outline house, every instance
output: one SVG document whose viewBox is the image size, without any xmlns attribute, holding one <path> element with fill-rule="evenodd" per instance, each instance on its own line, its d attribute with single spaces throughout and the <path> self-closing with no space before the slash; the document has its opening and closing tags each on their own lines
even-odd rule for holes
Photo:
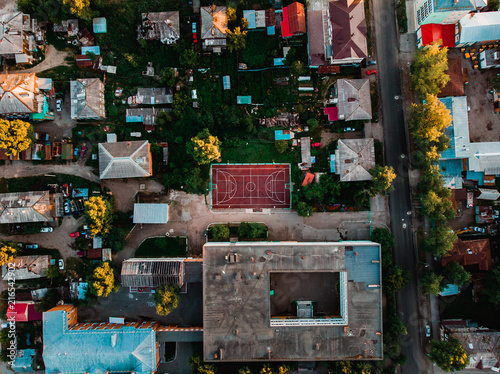
<svg viewBox="0 0 500 374">
<path fill-rule="evenodd" d="M 223 362 L 242 361 L 246 362 L 332 360 L 360 360 L 364 359 L 381 360 L 383 356 L 381 271 L 380 266 L 380 245 L 369 241 L 348 241 L 343 243 L 309 242 L 264 242 L 206 243 L 203 248 L 203 361 L 208 362 Z"/>
<path fill-rule="evenodd" d="M 442 258 L 442 266 L 444 267 L 450 263 L 457 262 L 465 267 L 474 266 L 481 271 L 488 271 L 492 265 L 492 260 L 489 239 L 464 240 L 458 239 L 451 250 L 448 255 Z"/>
<path fill-rule="evenodd" d="M 129 105 L 150 105 L 173 104 L 173 94 L 171 88 L 147 88 L 139 87 L 137 90 L 137 94 L 129 97 L 127 101 Z"/>
<path fill-rule="evenodd" d="M 72 305 L 61 305 L 53 308 L 43 314 L 43 359 L 47 373 L 99 373 L 109 372 L 147 374 L 156 372 L 161 357 L 160 350 L 160 343 L 156 341 L 156 332 L 160 323 L 153 321 L 146 322 L 110 323 L 77 323 L 77 309 Z"/>
<path fill-rule="evenodd" d="M 51 255 L 33 255 L 31 256 L 19 256 L 14 258 L 10 263 L 15 270 L 15 279 L 18 280 L 32 279 L 44 277 L 46 276 L 48 268 L 50 265 Z M 2 279 L 5 280 L 9 279 L 10 272 L 6 264 L 2 268 Z"/>
<path fill-rule="evenodd" d="M 42 313 L 36 311 L 35 306 L 36 305 L 34 301 L 20 301 L 16 300 L 15 304 L 9 304 L 6 314 L 8 320 L 10 321 L 14 320 L 16 322 L 26 322 L 31 321 L 42 320 Z"/>
<path fill-rule="evenodd" d="M 444 130 L 444 134 L 450 139 L 450 143 L 447 149 L 442 152 L 439 162 L 440 172 L 443 177 L 445 187 L 453 189 L 460 189 L 463 185 L 462 173 L 464 169 L 464 165 L 471 155 L 470 148 L 469 127 L 468 122 L 467 99 L 464 95 L 457 97 L 445 97 L 439 99 L 445 106 L 449 110 L 452 117 L 452 124 Z"/>
<path fill-rule="evenodd" d="M 476 9 L 474 2 L 474 0 L 418 0 L 414 2 L 415 15 L 416 19 L 415 20 L 417 25 L 430 24 L 432 23 L 437 24 L 456 24 L 459 20 L 470 12 Z"/>
<path fill-rule="evenodd" d="M 338 109 L 338 119 L 347 121 L 358 120 L 367 120 L 372 118 L 372 114 L 370 90 L 370 85 L 368 79 L 339 79 L 335 84 L 338 101 L 337 105 Z"/>
<path fill-rule="evenodd" d="M 329 2 L 329 11 L 332 30 L 332 40 L 331 45 L 332 49 L 330 63 L 335 64 L 347 64 L 360 63 L 364 58 L 368 57 L 367 38 L 367 30 L 363 0 L 336 0 Z"/>
<path fill-rule="evenodd" d="M 156 116 L 161 112 L 166 111 L 166 109 L 160 109 L 152 107 L 153 108 L 132 108 L 126 109 L 126 123 L 143 123 L 147 130 L 153 130 L 154 128 Z"/>
<path fill-rule="evenodd" d="M 479 188 L 480 196 L 479 194 L 478 199 L 483 200 L 495 201 L 500 197 L 500 193 L 499 191 L 495 189 L 491 189 Z"/>
<path fill-rule="evenodd" d="M 5 193 L 0 194 L 0 203 L 1 207 L 0 214 L 0 224 L 11 223 L 48 222 L 54 221 L 54 218 L 63 216 L 63 203 L 62 194 L 58 193 L 51 193 L 48 191 L 32 191 L 28 192 Z"/>
<path fill-rule="evenodd" d="M 314 0 L 309 3 L 307 10 L 308 49 L 309 59 L 310 66 L 322 66 L 329 63 L 332 53 L 332 23 L 330 22 L 329 3 L 327 0 Z"/>
<path fill-rule="evenodd" d="M 81 55 L 86 55 L 89 53 L 91 53 L 95 55 L 96 56 L 100 56 L 100 46 L 82 46 L 81 49 Z"/>
<path fill-rule="evenodd" d="M 40 47 L 45 44 L 42 32 L 38 26 L 37 20 L 31 18 L 29 14 L 25 14 L 21 12 L 8 13 L 0 14 L 0 21 L 2 33 L 0 40 L 0 57 L 7 58 L 15 58 L 16 63 L 31 63 L 33 60 L 32 54 Z"/>
<path fill-rule="evenodd" d="M 247 29 L 249 30 L 253 30 L 263 28 L 267 27 L 266 26 L 266 11 L 264 10 L 243 10 L 243 18 L 247 19 L 248 25 Z"/>
<path fill-rule="evenodd" d="M 475 206 L 475 217 L 476 223 L 480 224 L 485 223 L 494 223 L 495 219 L 493 210 L 492 206 Z"/>
<path fill-rule="evenodd" d="M 306 18 L 304 6 L 302 3 L 294 2 L 287 6 L 282 8 L 282 14 L 281 29 L 283 38 L 287 38 L 291 37 L 295 35 L 301 35 L 307 33 L 306 24 Z"/>
<path fill-rule="evenodd" d="M 54 24 L 53 27 L 53 31 L 56 33 L 66 33 L 68 38 L 72 38 L 77 36 L 79 29 L 78 19 L 70 19 L 68 20 L 62 21 L 61 24 Z"/>
<path fill-rule="evenodd" d="M 204 50 L 219 50 L 226 45 L 227 16 L 226 12 L 227 10 L 226 6 L 220 6 L 213 5 L 200 8 L 201 16 L 201 34 L 202 46 Z"/>
<path fill-rule="evenodd" d="M 124 261 L 122 265 L 121 275 L 122 287 L 147 287 L 154 288 L 168 284 L 175 284 L 181 287 L 184 283 L 184 258 L 158 258 L 154 259 L 150 258 L 132 258 Z"/>
<path fill-rule="evenodd" d="M 104 85 L 99 78 L 85 78 L 70 81 L 71 109 L 71 118 L 79 120 L 94 119 L 105 119 L 104 89 Z"/>
<path fill-rule="evenodd" d="M 372 177 L 368 170 L 375 168 L 375 161 L 374 138 L 369 138 L 367 139 L 339 139 L 337 149 L 335 152 L 335 173 L 340 176 L 340 181 L 345 182 L 371 180 Z"/>
<path fill-rule="evenodd" d="M 477 323 L 473 323 L 463 320 L 442 320 L 442 327 L 445 335 L 458 340 L 465 350 L 469 359 L 465 369 L 473 369 L 497 371 L 500 366 L 500 332 L 495 331 L 484 327 L 478 327 Z"/>
<path fill-rule="evenodd" d="M 98 147 L 99 153 L 99 163 L 100 179 L 134 178 L 147 177 L 152 176 L 152 159 L 150 149 L 150 145 L 148 141 L 129 141 L 127 142 L 99 143 Z"/>
<path fill-rule="evenodd" d="M 48 103 L 44 94 L 40 87 L 40 79 L 33 73 L 23 73 L 21 74 L 0 74 L 0 116 L 8 118 L 24 118 L 34 120 L 49 120 L 54 118 L 53 114 L 49 109 Z"/>
<path fill-rule="evenodd" d="M 107 21 L 105 17 L 99 17 L 93 19 L 93 32 L 97 34 L 98 33 L 107 33 Z"/>
<path fill-rule="evenodd" d="M 491 11 L 493 12 L 475 13 L 471 13 L 461 18 L 456 27 L 457 33 L 458 35 L 456 39 L 456 47 L 461 47 L 484 43 L 494 42 L 500 40 L 500 11 Z"/>
<path fill-rule="evenodd" d="M 312 167 L 311 146 L 311 138 L 309 137 L 303 137 L 300 139 L 301 155 L 301 162 L 298 167 L 302 170 L 307 170 Z"/>
<path fill-rule="evenodd" d="M 424 24 L 418 27 L 417 32 L 417 41 L 418 47 L 428 46 L 435 42 L 444 47 L 453 48 L 455 47 L 455 24 L 445 24 L 427 23 L 429 24 Z"/>
<path fill-rule="evenodd" d="M 133 223 L 136 224 L 164 224 L 168 223 L 168 214 L 169 204 L 152 204 L 142 203 L 138 204 L 134 204 Z"/>
<path fill-rule="evenodd" d="M 450 79 L 447 84 L 443 87 L 438 95 L 440 97 L 463 96 L 465 95 L 465 91 L 464 87 L 466 82 L 468 82 L 468 75 L 467 68 L 462 67 L 461 57 L 457 56 L 458 57 L 448 57 L 448 69 L 444 72 L 449 75 Z"/>
<path fill-rule="evenodd" d="M 24 349 L 22 350 L 17 350 L 15 359 L 12 365 L 11 364 L 11 369 L 15 372 L 33 372 L 37 369 L 36 360 L 36 349 Z"/>
<path fill-rule="evenodd" d="M 93 46 L 95 45 L 94 38 L 90 33 L 87 28 L 84 28 L 84 29 L 79 32 L 78 31 L 77 38 L 78 42 L 83 46 Z"/>
<path fill-rule="evenodd" d="M 500 142 L 481 142 L 475 143 L 470 143 L 470 155 L 468 162 L 468 171 L 481 172 L 484 176 L 483 179 L 487 176 L 500 174 Z"/>
<path fill-rule="evenodd" d="M 142 13 L 142 24 L 138 28 L 138 40 L 142 39 L 149 40 L 158 40 L 162 43 L 168 45 L 176 43 L 180 37 L 180 30 L 179 11 L 173 11 L 171 12 L 160 12 Z"/>
</svg>

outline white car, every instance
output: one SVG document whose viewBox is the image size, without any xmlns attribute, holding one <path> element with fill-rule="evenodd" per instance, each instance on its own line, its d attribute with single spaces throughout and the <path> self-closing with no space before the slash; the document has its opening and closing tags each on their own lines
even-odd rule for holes
<svg viewBox="0 0 500 374">
<path fill-rule="evenodd" d="M 430 325 L 427 324 L 425 327 L 425 334 L 428 339 L 431 335 L 431 329 Z"/>
<path fill-rule="evenodd" d="M 62 110 L 62 101 L 61 99 L 57 99 L 56 102 L 56 111 L 61 112 Z"/>
<path fill-rule="evenodd" d="M 63 259 L 59 259 L 58 262 L 58 266 L 60 270 L 63 270 L 64 268 L 64 263 Z"/>
<path fill-rule="evenodd" d="M 53 227 L 42 227 L 40 230 L 41 233 L 48 233 L 53 232 Z"/>
</svg>

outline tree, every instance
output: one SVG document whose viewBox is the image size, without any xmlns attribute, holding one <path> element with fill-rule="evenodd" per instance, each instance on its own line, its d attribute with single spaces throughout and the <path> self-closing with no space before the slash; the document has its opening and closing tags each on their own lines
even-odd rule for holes
<svg viewBox="0 0 500 374">
<path fill-rule="evenodd" d="M 389 229 L 385 228 L 375 228 L 372 232 L 370 238 L 373 241 L 377 243 L 381 244 L 382 251 L 383 250 L 391 250 L 396 246 L 396 242 L 394 236 Z"/>
<path fill-rule="evenodd" d="M 242 29 L 240 26 L 236 26 L 232 32 L 229 28 L 226 31 L 227 43 L 228 49 L 231 53 L 235 51 L 238 51 L 245 48 L 246 44 L 246 39 L 247 31 Z"/>
<path fill-rule="evenodd" d="M 455 216 L 456 212 L 454 208 L 450 199 L 450 191 L 447 189 L 441 186 L 437 192 L 432 190 L 420 195 L 421 206 L 422 212 L 430 218 L 435 220 L 439 223 L 444 223 L 451 219 Z"/>
<path fill-rule="evenodd" d="M 248 366 L 244 366 L 246 367 L 241 368 L 238 370 L 238 374 L 253 374 L 251 370 L 250 370 Z"/>
<path fill-rule="evenodd" d="M 457 262 L 452 262 L 446 266 L 443 270 L 443 274 L 448 281 L 452 284 L 456 285 L 461 286 L 471 281 L 471 274 L 465 270 L 463 266 Z"/>
<path fill-rule="evenodd" d="M 424 169 L 421 175 L 419 183 L 419 187 L 422 191 L 427 192 L 431 190 L 438 191 L 442 189 L 444 184 L 443 178 L 440 172 L 439 165 L 430 165 L 429 169 Z"/>
<path fill-rule="evenodd" d="M 13 246 L 9 245 L 3 245 L 0 249 L 0 266 L 2 266 L 8 264 L 16 255 L 16 250 Z"/>
<path fill-rule="evenodd" d="M 298 77 L 305 72 L 304 64 L 301 61 L 297 60 L 298 61 L 294 61 L 291 65 L 290 70 L 291 75 L 295 77 Z"/>
<path fill-rule="evenodd" d="M 19 153 L 29 148 L 34 141 L 34 134 L 32 125 L 29 123 L 18 119 L 10 121 L 4 119 L 0 119 L 0 149 L 5 149 L 7 155 L 11 155 L 15 156 Z"/>
<path fill-rule="evenodd" d="M 282 154 L 286 152 L 289 148 L 289 142 L 286 140 L 279 140 L 275 141 L 275 147 L 278 152 L 278 153 Z"/>
<path fill-rule="evenodd" d="M 312 118 L 307 121 L 307 125 L 309 128 L 309 132 L 313 132 L 318 126 L 319 125 L 318 120 L 314 119 L 316 118 Z"/>
<path fill-rule="evenodd" d="M 488 9 L 491 11 L 498 11 L 499 9 L 499 4 L 500 4 L 499 0 L 489 0 L 488 3 Z"/>
<path fill-rule="evenodd" d="M 48 289 L 46 293 L 42 298 L 39 303 L 35 304 L 35 308 L 37 312 L 45 312 L 51 309 L 57 305 L 57 304 L 61 299 L 58 289 L 54 288 L 50 288 L 52 289 Z"/>
<path fill-rule="evenodd" d="M 423 241 L 423 246 L 426 251 L 431 252 L 435 256 L 439 258 L 446 256 L 453 247 L 458 238 L 455 232 L 447 226 L 437 226 L 436 228 L 431 230 L 430 235 Z"/>
<path fill-rule="evenodd" d="M 451 125 L 452 119 L 450 112 L 442 102 L 438 99 L 436 95 L 425 95 L 425 102 L 421 104 L 412 104 L 412 107 L 409 124 L 417 141 L 427 147 L 431 142 L 438 142 L 443 135 L 445 129 Z"/>
<path fill-rule="evenodd" d="M 383 274 L 383 286 L 385 294 L 390 294 L 395 293 L 399 291 L 409 283 L 410 276 L 408 271 L 404 271 L 400 265 L 392 263 L 394 264 L 385 268 Z"/>
<path fill-rule="evenodd" d="M 110 293 L 118 291 L 118 286 L 115 285 L 115 279 L 113 271 L 108 262 L 104 262 L 102 265 L 94 269 L 93 273 L 90 280 L 89 291 L 97 296 L 107 297 Z"/>
<path fill-rule="evenodd" d="M 176 80 L 175 71 L 173 68 L 167 67 L 163 69 L 162 69 L 159 74 L 159 79 L 161 83 L 165 85 L 170 87 L 175 85 Z"/>
<path fill-rule="evenodd" d="M 191 138 L 191 141 L 186 144 L 187 149 L 187 153 L 192 155 L 195 160 L 198 164 L 207 164 L 221 157 L 220 149 L 221 143 L 217 137 L 210 134 L 208 129 L 206 128 L 199 133 L 195 137 Z"/>
<path fill-rule="evenodd" d="M 178 305 L 179 301 L 179 297 L 180 287 L 175 284 L 170 284 L 160 286 L 154 295 L 156 306 L 156 313 L 161 316 L 166 316 L 172 312 Z"/>
<path fill-rule="evenodd" d="M 313 212 L 313 207 L 310 206 L 305 202 L 302 201 L 298 203 L 297 208 L 297 214 L 302 217 L 307 217 L 312 216 Z"/>
<path fill-rule="evenodd" d="M 429 294 L 438 295 L 444 288 L 442 284 L 443 276 L 441 276 L 429 271 L 424 274 L 421 279 L 420 284 L 422 288 L 423 293 L 427 295 Z"/>
<path fill-rule="evenodd" d="M 268 229 L 266 225 L 258 223 L 252 222 L 251 223 L 245 222 L 241 222 L 238 228 L 238 233 L 239 237 L 244 238 L 252 239 L 259 238 L 263 238 L 267 237 L 267 233 Z"/>
<path fill-rule="evenodd" d="M 487 297 L 489 301 L 497 307 L 500 307 L 500 287 L 497 286 L 500 284 L 500 266 L 497 266 L 489 272 L 485 282 L 485 286 L 483 292 Z"/>
<path fill-rule="evenodd" d="M 396 174 L 392 166 L 385 166 L 375 165 L 377 166 L 373 169 L 369 171 L 372 176 L 372 186 L 370 192 L 371 196 L 375 196 L 384 192 L 389 194 L 394 188 L 391 184 L 394 179 L 396 178 Z"/>
<path fill-rule="evenodd" d="M 451 78 L 445 72 L 448 68 L 447 47 L 440 48 L 439 43 L 435 42 L 429 47 L 418 49 L 411 67 L 412 72 L 410 75 L 412 89 L 416 91 L 422 97 L 428 94 L 437 95 L 440 91 L 448 82 Z"/>
<path fill-rule="evenodd" d="M 55 266 L 49 266 L 47 270 L 46 277 L 50 280 L 50 284 L 51 286 L 54 279 L 55 279 L 60 275 L 58 267 L 54 265 Z"/>
<path fill-rule="evenodd" d="M 193 374 L 215 374 L 216 372 L 215 366 L 211 364 L 204 364 L 199 356 L 191 356 L 189 359 L 189 363 L 190 365 L 193 369 Z"/>
<path fill-rule="evenodd" d="M 225 240 L 229 239 L 230 235 L 230 230 L 228 224 L 216 224 L 211 227 L 212 236 L 214 240 L 218 241 Z"/>
<path fill-rule="evenodd" d="M 184 49 L 180 55 L 179 60 L 180 64 L 185 67 L 194 67 L 198 65 L 199 61 L 199 56 L 197 52 L 193 49 Z"/>
<path fill-rule="evenodd" d="M 236 22 L 237 19 L 236 8 L 229 6 L 228 5 L 226 12 L 227 18 L 227 22 L 230 23 Z"/>
<path fill-rule="evenodd" d="M 93 13 L 90 8 L 90 0 L 63 0 L 64 5 L 68 5 L 71 12 L 72 13 L 82 19 L 89 21 L 92 19 Z"/>
<path fill-rule="evenodd" d="M 429 356 L 430 360 L 437 364 L 443 371 L 448 372 L 463 370 L 469 362 L 469 358 L 466 351 L 457 339 L 451 337 L 446 341 L 439 341 L 433 340 L 431 350 Z"/>
<path fill-rule="evenodd" d="M 125 230 L 122 229 L 117 227 L 113 227 L 110 231 L 108 235 L 106 236 L 106 240 L 108 244 L 113 250 L 113 251 L 117 252 L 121 250 L 125 247 L 126 241 L 126 235 L 127 237 Z"/>
<path fill-rule="evenodd" d="M 100 235 L 104 236 L 108 234 L 111 230 L 112 214 L 112 206 L 109 200 L 101 196 L 91 196 L 85 203 L 85 218 L 90 228 L 91 234 L 94 236 Z"/>
<path fill-rule="evenodd" d="M 189 97 L 185 94 L 180 93 L 176 93 L 173 97 L 172 109 L 175 116 L 180 117 L 185 113 L 190 106 L 190 101 Z"/>
</svg>

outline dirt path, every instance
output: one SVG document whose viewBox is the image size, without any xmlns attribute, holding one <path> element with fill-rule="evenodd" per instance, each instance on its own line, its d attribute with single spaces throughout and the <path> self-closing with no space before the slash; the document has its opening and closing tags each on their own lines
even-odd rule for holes
<svg viewBox="0 0 500 374">
<path fill-rule="evenodd" d="M 58 66 L 68 66 L 68 62 L 66 62 L 64 58 L 73 56 L 73 53 L 66 51 L 60 51 L 56 50 L 54 46 L 49 45 L 45 52 L 45 59 L 40 63 L 32 68 L 21 70 L 8 71 L 10 73 L 37 73 L 46 70 L 51 69 Z"/>
<path fill-rule="evenodd" d="M 63 165 L 57 164 L 46 165 L 48 164 L 40 165 L 34 165 L 30 162 L 22 161 L 6 161 L 6 164 L 0 168 L 0 178 L 15 178 L 56 173 L 72 175 L 78 176 L 92 181 L 98 183 L 100 182 L 99 178 L 92 172 L 92 168 L 82 165 L 77 165 L 76 163 L 72 163 Z"/>
<path fill-rule="evenodd" d="M 164 186 L 153 180 L 145 180 L 127 179 L 123 180 L 119 180 L 107 180 L 103 181 L 103 186 L 108 188 L 112 191 L 115 198 L 115 209 L 121 212 L 127 212 L 133 210 L 133 206 L 136 194 L 140 191 L 140 184 L 145 184 L 145 192 L 159 193 L 164 191 Z"/>
</svg>

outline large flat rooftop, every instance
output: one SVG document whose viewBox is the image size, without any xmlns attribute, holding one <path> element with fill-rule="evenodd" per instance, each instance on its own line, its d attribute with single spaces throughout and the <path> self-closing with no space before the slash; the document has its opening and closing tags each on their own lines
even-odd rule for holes
<svg viewBox="0 0 500 374">
<path fill-rule="evenodd" d="M 270 361 L 382 359 L 383 352 L 382 333 L 380 250 L 379 244 L 367 241 L 333 243 L 263 242 L 206 243 L 203 250 L 203 333 L 204 361 Z M 287 307 L 278 311 L 272 303 L 282 296 L 281 307 Z"/>
</svg>

